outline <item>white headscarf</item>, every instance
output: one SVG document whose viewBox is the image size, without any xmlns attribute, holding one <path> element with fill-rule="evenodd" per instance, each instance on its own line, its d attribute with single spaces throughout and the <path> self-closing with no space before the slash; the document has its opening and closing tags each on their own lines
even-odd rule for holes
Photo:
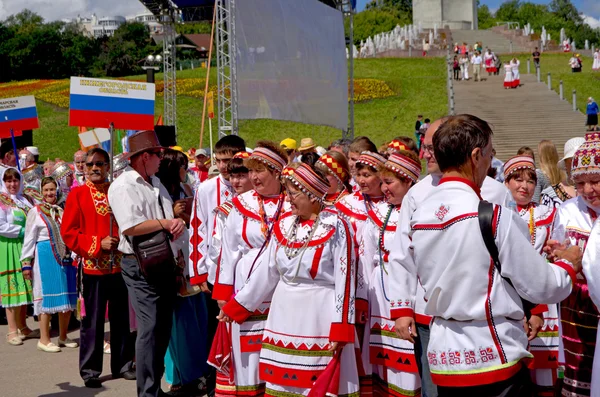
<svg viewBox="0 0 600 397">
<path fill-rule="evenodd" d="M 16 168 L 10 167 L 0 167 L 0 193 L 1 193 L 9 197 L 16 203 L 18 207 L 28 209 L 32 207 L 31 203 L 23 196 L 23 178 L 20 172 Z M 19 193 L 15 194 L 9 194 L 8 190 L 4 181 L 4 175 L 10 168 L 18 172 L 20 181 Z"/>
</svg>

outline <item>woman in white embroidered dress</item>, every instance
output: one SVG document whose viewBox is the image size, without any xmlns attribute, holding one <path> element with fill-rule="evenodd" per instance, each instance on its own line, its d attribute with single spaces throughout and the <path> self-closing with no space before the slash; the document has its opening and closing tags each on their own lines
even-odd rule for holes
<svg viewBox="0 0 600 397">
<path fill-rule="evenodd" d="M 593 61 L 592 70 L 595 71 L 600 71 L 600 49 L 596 49 L 593 55 Z"/>
<path fill-rule="evenodd" d="M 285 185 L 291 205 L 291 213 L 287 213 L 276 223 L 268 254 L 263 257 L 263 263 L 255 269 L 245 287 L 223 308 L 222 319 L 243 322 L 273 292 L 270 312 L 265 327 L 261 353 L 260 370 L 261 378 L 267 382 L 266 396 L 299 396 L 308 394 L 316 381 L 331 361 L 333 355 L 339 355 L 340 372 L 339 383 L 331 393 L 341 396 L 358 396 L 358 378 L 353 343 L 355 339 L 354 318 L 354 287 L 355 264 L 352 234 L 349 225 L 332 210 L 323 210 L 323 199 L 329 187 L 325 179 L 317 174 L 307 164 L 299 164 L 290 172 L 285 173 Z"/>
<path fill-rule="evenodd" d="M 505 89 L 509 89 L 514 88 L 514 78 L 512 70 L 512 66 L 509 64 L 505 64 L 504 67 L 505 74 L 504 81 L 504 87 Z"/>
<path fill-rule="evenodd" d="M 56 205 L 58 201 L 57 183 L 52 177 L 43 177 L 41 184 L 41 189 L 43 197 L 43 203 L 35 207 L 28 212 L 21 258 L 23 268 L 32 270 L 24 270 L 24 277 L 33 281 L 33 292 L 34 314 L 40 317 L 40 326 L 41 336 L 37 346 L 38 350 L 46 352 L 60 352 L 62 347 L 77 348 L 78 344 L 67 337 L 68 326 L 72 311 L 76 309 L 77 303 L 76 274 L 77 270 L 72 264 L 70 253 L 62 240 L 60 232 L 60 225 L 63 213 L 62 208 Z M 58 346 L 50 341 L 50 318 L 53 313 L 58 313 L 59 319 L 59 331 Z"/>
<path fill-rule="evenodd" d="M 532 201 L 537 183 L 537 178 L 534 158 L 520 154 L 510 159 L 505 163 L 504 170 L 505 184 L 510 190 L 518 212 L 521 217 L 528 225 L 530 233 L 531 243 L 540 254 L 550 236 L 555 216 L 555 208 L 537 204 Z M 559 333 L 558 307 L 555 303 L 550 305 L 539 305 L 532 310 L 529 322 L 530 332 L 529 336 L 531 352 L 534 356 L 534 360 L 529 364 L 533 381 L 537 389 L 536 395 L 551 395 L 557 378 Z"/>
<path fill-rule="evenodd" d="M 275 223 L 283 212 L 285 203 L 283 189 L 278 179 L 287 163 L 286 152 L 275 143 L 268 141 L 258 141 L 255 150 L 244 163 L 248 170 L 254 189 L 235 197 L 232 202 L 233 206 L 227 218 L 222 236 L 222 244 L 221 257 L 217 264 L 217 271 L 213 297 L 221 307 L 243 288 L 252 270 L 269 266 L 268 261 L 258 260 L 266 256 L 269 239 Z M 254 308 L 254 312 L 244 324 L 233 324 L 231 328 L 235 390 L 226 393 L 247 396 L 262 395 L 264 391 L 264 381 L 259 378 L 259 354 L 264 326 L 269 310 L 271 296 L 265 296 L 264 300 Z M 217 385 L 217 394 L 221 386 Z"/>
<path fill-rule="evenodd" d="M 400 339 L 394 332 L 394 322 L 390 316 L 390 305 L 386 291 L 389 290 L 389 279 L 387 273 L 388 259 L 399 218 L 402 201 L 407 192 L 418 180 L 421 170 L 421 162 L 413 151 L 401 150 L 390 155 L 386 163 L 378 168 L 386 201 L 381 201 L 368 211 L 369 218 L 363 230 L 364 252 L 360 259 L 364 263 L 363 268 L 373 268 L 369 282 L 369 326 L 365 331 L 366 335 L 363 350 L 363 358 L 367 357 L 372 366 L 374 390 L 375 395 L 385 396 L 396 395 L 409 396 L 420 395 L 421 384 L 412 343 Z"/>
<path fill-rule="evenodd" d="M 6 315 L 8 323 L 8 332 L 6 336 L 7 343 L 14 345 L 23 345 L 22 339 L 39 337 L 39 330 L 33 331 L 26 326 L 26 305 L 33 303 L 32 286 L 30 280 L 25 279 L 23 271 L 28 269 L 22 267 L 20 259 L 25 228 L 26 216 L 31 207 L 30 203 L 22 194 L 21 174 L 15 168 L 0 168 L 0 303 L 6 310 Z"/>
<path fill-rule="evenodd" d="M 510 61 L 510 65 L 512 69 L 513 81 L 513 88 L 516 88 L 520 86 L 520 71 L 519 73 L 520 61 L 515 57 Z"/>
<path fill-rule="evenodd" d="M 376 152 L 364 151 L 355 163 L 356 178 L 360 191 L 349 195 L 345 197 L 334 206 L 339 213 L 352 227 L 354 233 L 355 255 L 359 259 L 364 253 L 363 229 L 368 217 L 368 212 L 376 205 L 384 200 L 383 194 L 381 190 L 381 181 L 378 175 L 378 167 L 384 166 L 386 159 Z M 359 346 L 365 346 L 364 337 L 366 324 L 369 310 L 368 305 L 369 280 L 373 270 L 372 264 L 365 268 L 360 262 L 357 267 L 356 308 L 356 320 L 359 342 Z M 370 382 L 365 383 L 365 379 L 370 379 L 371 370 L 367 351 L 363 349 L 362 356 L 361 384 L 362 388 L 367 388 Z"/>
<path fill-rule="evenodd" d="M 600 377 L 596 373 L 592 376 L 593 358 L 596 348 L 596 335 L 600 313 L 590 297 L 587 281 L 580 273 L 571 293 L 560 305 L 560 331 L 559 362 L 565 364 L 564 380 L 561 395 L 591 396 L 590 383 L 594 380 L 600 382 Z M 564 243 L 578 246 L 585 253 L 590 232 L 598 217 L 597 209 L 600 208 L 600 157 L 596 154 L 600 153 L 600 133 L 587 133 L 584 142 L 573 155 L 571 175 L 577 191 L 577 196 L 564 202 L 557 211 L 552 234 L 552 240 L 547 243 L 553 248 L 565 248 Z"/>
</svg>

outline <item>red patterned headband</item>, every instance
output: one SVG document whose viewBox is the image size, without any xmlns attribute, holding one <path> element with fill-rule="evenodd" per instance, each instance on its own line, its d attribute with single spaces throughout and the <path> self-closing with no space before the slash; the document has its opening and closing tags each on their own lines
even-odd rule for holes
<svg viewBox="0 0 600 397">
<path fill-rule="evenodd" d="M 250 157 L 250 153 L 243 151 L 244 152 L 239 152 L 234 155 L 233 158 L 234 159 L 246 159 Z"/>
<path fill-rule="evenodd" d="M 395 153 L 390 155 L 389 159 L 385 162 L 385 168 L 393 172 L 411 180 L 416 183 L 421 173 L 421 163 L 414 160 L 406 156 L 399 154 Z"/>
<path fill-rule="evenodd" d="M 345 180 L 346 182 L 348 178 L 348 170 L 344 169 L 335 158 L 327 154 L 324 154 L 319 158 L 318 163 L 320 163 L 327 167 L 330 172 L 337 178 L 341 185 L 343 185 Z"/>
<path fill-rule="evenodd" d="M 536 169 L 534 160 L 532 157 L 524 155 L 519 155 L 511 158 L 505 163 L 504 168 L 504 175 L 505 179 L 511 174 L 516 171 L 520 169 L 529 169 L 534 171 L 534 173 Z"/>
<path fill-rule="evenodd" d="M 315 173 L 310 167 L 302 163 L 290 171 L 291 167 L 287 167 L 282 174 L 284 178 L 290 181 L 301 190 L 305 193 L 313 196 L 321 201 L 326 194 L 330 186 L 326 181 Z"/>
<path fill-rule="evenodd" d="M 399 140 L 394 140 L 389 143 L 388 148 L 399 151 L 400 150 L 409 150 L 406 144 L 403 142 Z"/>
<path fill-rule="evenodd" d="M 264 147 L 260 147 L 255 149 L 249 157 L 251 159 L 255 159 L 274 169 L 280 173 L 282 172 L 287 163 L 280 155 L 273 151 Z"/>
<path fill-rule="evenodd" d="M 381 166 L 385 166 L 384 165 L 386 161 L 385 157 L 384 157 L 377 153 L 368 151 L 363 151 L 356 163 L 361 163 L 374 168 L 377 169 Z"/>
</svg>

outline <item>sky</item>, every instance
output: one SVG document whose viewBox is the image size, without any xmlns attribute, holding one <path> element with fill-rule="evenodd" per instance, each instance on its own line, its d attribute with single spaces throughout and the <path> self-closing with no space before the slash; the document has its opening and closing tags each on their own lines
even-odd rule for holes
<svg viewBox="0 0 600 397">
<path fill-rule="evenodd" d="M 116 15 L 129 16 L 141 12 L 145 9 L 138 0 L 25 0 L 0 0 L 0 20 L 3 20 L 10 15 L 23 11 L 24 5 L 31 10 L 41 15 L 45 20 L 49 21 L 75 17 L 78 15 L 84 16 L 88 16 L 94 13 L 99 17 Z M 591 25 L 596 27 L 600 27 L 600 0 L 572 0 L 579 11 L 590 19 L 585 20 Z M 481 4 L 486 4 L 493 10 L 497 9 L 504 0 L 481 0 Z M 364 9 L 365 4 L 372 0 L 357 0 L 357 6 L 359 10 Z M 537 3 L 549 3 L 550 0 L 528 0 Z"/>
</svg>

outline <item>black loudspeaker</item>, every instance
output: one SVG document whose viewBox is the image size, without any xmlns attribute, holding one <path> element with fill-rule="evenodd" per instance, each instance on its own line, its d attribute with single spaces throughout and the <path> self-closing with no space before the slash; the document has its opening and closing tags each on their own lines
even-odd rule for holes
<svg viewBox="0 0 600 397">
<path fill-rule="evenodd" d="M 155 126 L 155 131 L 160 142 L 161 146 L 166 147 L 177 146 L 177 143 L 175 126 L 160 126 Z"/>
</svg>

